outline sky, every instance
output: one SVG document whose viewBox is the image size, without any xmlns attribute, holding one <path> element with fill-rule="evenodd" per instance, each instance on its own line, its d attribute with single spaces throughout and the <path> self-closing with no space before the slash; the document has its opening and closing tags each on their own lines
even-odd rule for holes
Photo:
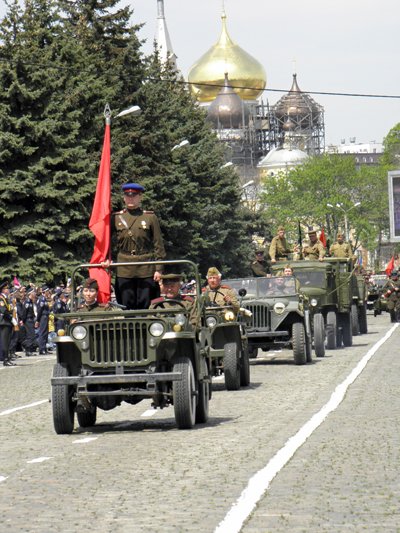
<svg viewBox="0 0 400 533">
<path fill-rule="evenodd" d="M 262 63 L 267 73 L 267 89 L 282 89 L 283 93 L 265 92 L 262 99 L 272 105 L 291 87 L 292 75 L 296 71 L 299 86 L 302 91 L 333 92 L 399 96 L 399 98 L 372 98 L 343 96 L 311 95 L 325 109 L 325 144 L 339 144 L 343 138 L 347 141 L 354 136 L 357 143 L 376 141 L 381 142 L 390 129 L 400 122 L 400 82 L 398 23 L 400 16 L 400 0 L 383 0 L 379 2 L 370 0 L 287 0 L 280 2 L 265 0 L 164 0 L 165 15 L 169 32 L 179 68 L 186 78 L 191 66 L 218 40 L 221 29 L 221 15 L 224 2 L 227 19 L 227 27 L 232 40 Z M 151 53 L 156 28 L 157 0 L 121 0 L 120 6 L 129 5 L 133 9 L 132 24 L 144 23 L 139 35 L 144 41 L 143 53 Z M 0 17 L 5 13 L 5 0 L 0 0 Z"/>
</svg>

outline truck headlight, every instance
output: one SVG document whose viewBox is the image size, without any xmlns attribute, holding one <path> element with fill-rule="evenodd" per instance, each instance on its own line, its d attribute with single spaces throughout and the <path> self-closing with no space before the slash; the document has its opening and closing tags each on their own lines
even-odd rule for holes
<svg viewBox="0 0 400 533">
<path fill-rule="evenodd" d="M 155 337 L 160 337 L 164 332 L 164 327 L 162 323 L 155 322 L 151 324 L 149 330 L 150 334 Z"/>
<path fill-rule="evenodd" d="M 206 318 L 206 323 L 209 328 L 214 328 L 217 323 L 217 321 L 215 317 L 211 316 Z"/>
<path fill-rule="evenodd" d="M 286 306 L 285 305 L 283 302 L 279 302 L 275 303 L 273 308 L 275 313 L 278 314 L 282 314 L 284 311 Z"/>
<path fill-rule="evenodd" d="M 74 327 L 72 331 L 72 337 L 77 340 L 82 340 L 86 337 L 87 333 L 87 329 L 83 326 L 77 325 L 79 326 Z"/>
<path fill-rule="evenodd" d="M 314 298 L 310 300 L 310 305 L 314 307 L 316 307 L 318 304 L 318 300 Z"/>
</svg>

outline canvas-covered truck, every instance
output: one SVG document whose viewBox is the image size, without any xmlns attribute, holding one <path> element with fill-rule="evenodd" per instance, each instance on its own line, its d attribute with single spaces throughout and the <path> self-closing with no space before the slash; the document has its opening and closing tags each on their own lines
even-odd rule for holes
<svg viewBox="0 0 400 533">
<path fill-rule="evenodd" d="M 259 348 L 265 351 L 272 349 L 287 347 L 293 350 L 294 364 L 301 365 L 312 361 L 312 340 L 308 300 L 298 289 L 296 281 L 293 277 L 268 278 L 264 277 L 254 278 L 228 279 L 227 283 L 239 293 L 243 288 L 247 291 L 242 301 L 242 307 L 251 313 L 250 317 L 245 317 L 248 342 L 250 357 L 256 357 Z"/>
<path fill-rule="evenodd" d="M 183 261 L 156 262 L 167 266 L 187 270 L 196 281 L 196 293 L 193 304 L 194 309 L 188 309 L 178 300 L 171 301 L 173 307 L 141 310 L 127 310 L 111 303 L 108 311 L 98 311 L 84 312 L 78 308 L 77 280 L 91 265 L 79 265 L 72 273 L 71 311 L 61 316 L 67 323 L 66 330 L 56 337 L 56 362 L 51 380 L 53 421 L 56 434 L 67 434 L 73 432 L 75 415 L 81 428 L 95 425 L 98 409 L 107 410 L 114 409 L 123 402 L 135 404 L 145 399 L 151 399 L 153 408 L 173 406 L 177 428 L 190 429 L 197 423 L 207 422 L 211 383 L 209 351 L 209 330 L 205 321 L 205 307 L 200 291 L 200 279 L 197 267 L 193 262 Z M 112 263 L 112 269 L 127 263 Z M 148 261 L 137 264 L 147 264 L 152 263 Z M 194 325 L 192 310 L 196 320 Z"/>
</svg>

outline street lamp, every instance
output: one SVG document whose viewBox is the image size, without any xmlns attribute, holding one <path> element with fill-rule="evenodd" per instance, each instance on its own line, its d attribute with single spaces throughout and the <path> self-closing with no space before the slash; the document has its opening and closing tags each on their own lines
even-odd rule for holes
<svg viewBox="0 0 400 533">
<path fill-rule="evenodd" d="M 190 144 L 190 142 L 186 139 L 185 139 L 180 142 L 180 143 L 173 146 L 173 148 L 171 148 L 171 152 L 177 149 L 179 149 Z"/>
<path fill-rule="evenodd" d="M 240 187 L 243 189 L 245 189 L 250 186 L 254 184 L 255 183 L 254 180 L 251 180 L 247 182 Z"/>
<path fill-rule="evenodd" d="M 115 118 L 117 118 L 130 114 L 138 115 L 141 113 L 141 109 L 139 106 L 135 105 L 129 108 L 122 111 L 118 114 L 117 114 Z"/>
<path fill-rule="evenodd" d="M 343 207 L 343 203 L 337 203 L 334 207 L 332 204 L 328 203 L 326 204 L 328 207 L 335 208 L 335 207 L 339 209 L 344 213 L 344 217 L 345 235 L 346 240 L 350 239 L 349 238 L 348 223 L 348 215 L 347 217 L 348 212 L 357 207 L 361 205 L 361 202 L 355 202 L 353 205 L 348 208 Z"/>
<path fill-rule="evenodd" d="M 233 164 L 230 160 L 229 162 L 227 162 L 220 167 L 220 169 L 228 168 L 229 167 L 233 166 Z"/>
</svg>

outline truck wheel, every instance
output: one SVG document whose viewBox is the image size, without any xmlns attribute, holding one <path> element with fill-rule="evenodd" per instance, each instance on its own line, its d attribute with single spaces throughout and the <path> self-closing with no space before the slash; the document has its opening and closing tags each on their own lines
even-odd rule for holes
<svg viewBox="0 0 400 533">
<path fill-rule="evenodd" d="M 95 406 L 91 406 L 93 407 L 89 410 L 80 412 L 78 410 L 77 414 L 77 418 L 79 426 L 84 428 L 94 426 L 96 422 L 97 416 L 97 407 Z"/>
<path fill-rule="evenodd" d="M 249 355 L 248 351 L 246 347 L 243 348 L 242 357 L 240 363 L 240 385 L 243 386 L 249 386 L 250 382 L 250 370 Z"/>
<path fill-rule="evenodd" d="M 343 344 L 346 348 L 352 346 L 352 330 L 351 315 L 349 314 L 342 314 L 341 319 L 341 327 Z"/>
<path fill-rule="evenodd" d="M 186 355 L 178 358 L 173 368 L 173 372 L 181 373 L 182 377 L 181 381 L 173 381 L 173 395 L 174 411 L 176 423 L 179 429 L 190 429 L 194 426 L 196 417 L 196 405 L 197 401 L 196 394 L 196 386 L 193 366 L 191 360 Z"/>
<path fill-rule="evenodd" d="M 324 357 L 325 353 L 325 330 L 324 319 L 322 313 L 316 313 L 313 318 L 314 341 L 314 345 L 315 353 L 317 357 Z"/>
<path fill-rule="evenodd" d="M 73 389 L 71 386 L 65 385 L 52 385 L 52 402 L 53 422 L 54 428 L 57 434 L 71 434 L 74 428 L 74 407 L 72 399 Z M 67 377 L 70 375 L 66 366 L 58 363 L 55 363 L 53 371 L 53 377 Z"/>
<path fill-rule="evenodd" d="M 300 322 L 295 322 L 292 327 L 292 337 L 293 351 L 294 361 L 296 365 L 302 365 L 306 363 L 306 344 L 305 331 L 304 324 Z"/>
<path fill-rule="evenodd" d="M 311 335 L 307 337 L 307 333 L 305 333 L 306 337 L 306 361 L 307 363 L 311 363 L 313 361 L 312 352 L 312 339 Z"/>
<path fill-rule="evenodd" d="M 207 422 L 209 415 L 210 384 L 208 381 L 198 381 L 198 398 L 196 412 L 195 423 L 203 423 Z M 206 372 L 207 366 L 205 361 L 203 358 L 202 365 L 202 376 L 208 374 L 207 370 Z"/>
<path fill-rule="evenodd" d="M 335 311 L 328 311 L 327 316 L 326 325 L 327 347 L 329 349 L 337 349 L 337 316 Z"/>
<path fill-rule="evenodd" d="M 240 387 L 240 365 L 239 354 L 236 343 L 227 343 L 224 347 L 224 355 L 223 359 L 225 382 L 225 386 L 227 390 L 238 390 Z"/>
<path fill-rule="evenodd" d="M 359 322 L 360 334 L 364 334 L 368 333 L 367 314 L 367 310 L 365 302 L 362 307 L 359 307 Z"/>
<path fill-rule="evenodd" d="M 358 316 L 358 307 L 356 304 L 352 304 L 351 307 L 351 316 L 352 336 L 356 336 L 360 334 L 360 330 Z"/>
</svg>

